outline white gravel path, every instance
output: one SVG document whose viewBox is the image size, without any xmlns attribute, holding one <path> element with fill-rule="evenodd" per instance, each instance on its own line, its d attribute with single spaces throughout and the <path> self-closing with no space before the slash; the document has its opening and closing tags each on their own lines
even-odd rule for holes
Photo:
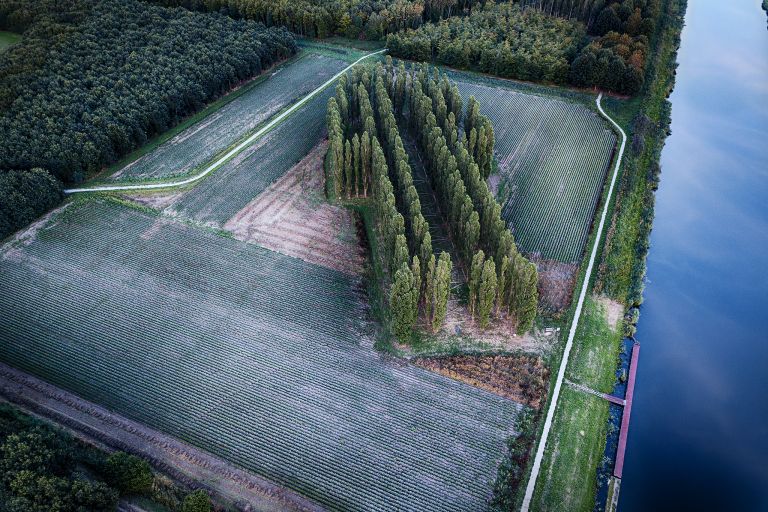
<svg viewBox="0 0 768 512">
<path fill-rule="evenodd" d="M 625 148 L 627 137 L 622 128 L 611 118 L 606 114 L 601 105 L 602 92 L 595 101 L 601 115 L 605 118 L 620 132 L 622 139 L 618 155 L 615 162 L 608 194 L 602 212 L 597 232 L 585 276 L 578 299 L 577 306 L 571 326 L 548 409 L 541 437 L 538 444 L 530 477 L 529 477 L 522 506 L 522 512 L 528 512 L 533 496 L 543 457 L 564 378 L 568 360 L 588 289 L 594 265 L 602 237 L 606 219 L 613 194 L 618 172 Z"/>
</svg>

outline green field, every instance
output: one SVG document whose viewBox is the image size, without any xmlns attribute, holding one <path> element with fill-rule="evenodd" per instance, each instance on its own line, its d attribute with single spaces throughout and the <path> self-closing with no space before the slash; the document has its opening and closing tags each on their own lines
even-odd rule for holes
<svg viewBox="0 0 768 512">
<path fill-rule="evenodd" d="M 597 485 L 597 471 L 602 462 L 608 425 L 609 405 L 607 401 L 564 384 L 553 420 L 552 435 L 548 441 L 530 510 L 551 511 L 566 510 L 588 512 L 594 510 Z M 618 341 L 621 333 L 606 324 L 604 307 L 592 298 L 587 298 L 580 324 L 579 324 L 565 377 L 572 382 L 583 385 L 600 392 L 610 393 L 613 387 L 620 346 Z"/>
<path fill-rule="evenodd" d="M 240 140 L 281 110 L 300 99 L 345 67 L 346 63 L 341 60 L 306 51 L 303 56 L 279 68 L 264 79 L 257 79 L 257 83 L 247 86 L 247 90 L 225 105 L 182 131 L 147 154 L 130 163 L 112 175 L 110 180 L 140 180 L 172 177 L 191 173 Z"/>
<path fill-rule="evenodd" d="M 456 73 L 453 77 L 466 101 L 472 94 L 480 103 L 482 112 L 493 121 L 496 142 L 495 151 L 504 194 L 502 215 L 512 228 L 518 245 L 526 253 L 539 253 L 546 259 L 574 262 L 580 260 L 616 141 L 616 136 L 596 114 L 582 105 L 554 98 L 518 92 L 512 89 L 511 82 L 498 82 L 499 86 L 483 85 Z"/>
<path fill-rule="evenodd" d="M 0 359 L 117 412 L 189 442 L 298 491 L 333 510 L 484 510 L 519 405 L 483 390 L 380 356 L 360 318 L 364 317 L 356 279 L 168 218 L 107 200 L 77 200 L 27 241 L 6 244 L 0 253 Z"/>
</svg>

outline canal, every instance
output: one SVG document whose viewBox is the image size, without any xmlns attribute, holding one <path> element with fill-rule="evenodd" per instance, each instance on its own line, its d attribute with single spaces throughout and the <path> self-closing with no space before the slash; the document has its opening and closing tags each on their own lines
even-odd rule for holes
<svg viewBox="0 0 768 512">
<path fill-rule="evenodd" d="M 768 511 L 768 250 L 768 31 L 759 0 L 689 0 L 672 103 L 672 131 L 662 155 L 662 174 L 651 241 L 645 299 L 636 339 L 642 344 L 619 508 L 620 512 L 660 510 Z"/>
</svg>

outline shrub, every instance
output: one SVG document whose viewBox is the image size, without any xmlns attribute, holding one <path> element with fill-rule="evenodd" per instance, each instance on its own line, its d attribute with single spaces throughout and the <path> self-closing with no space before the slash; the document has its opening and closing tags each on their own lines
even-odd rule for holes
<svg viewBox="0 0 768 512">
<path fill-rule="evenodd" d="M 204 490 L 198 489 L 187 495 L 184 500 L 181 508 L 181 512 L 211 512 L 212 506 L 210 498 Z"/>
<path fill-rule="evenodd" d="M 112 486 L 119 490 L 121 494 L 147 494 L 151 489 L 153 478 L 152 472 L 148 463 L 138 457 L 122 452 L 116 452 L 108 457 L 105 465 L 104 472 Z"/>
</svg>

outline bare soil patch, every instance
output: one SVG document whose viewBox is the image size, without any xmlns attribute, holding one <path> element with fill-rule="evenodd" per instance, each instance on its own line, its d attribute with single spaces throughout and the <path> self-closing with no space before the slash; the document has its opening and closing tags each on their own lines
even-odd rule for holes
<svg viewBox="0 0 768 512">
<path fill-rule="evenodd" d="M 223 460 L 138 423 L 113 413 L 106 409 L 53 386 L 22 372 L 0 363 L 0 397 L 33 413 L 62 425 L 87 442 L 133 453 L 147 459 L 155 468 L 188 486 L 198 488 L 203 487 L 213 492 L 221 500 L 242 511 L 260 510 L 270 512 L 294 511 L 319 512 L 322 508 L 303 497 L 270 481 L 241 469 Z"/>
<path fill-rule="evenodd" d="M 594 300 L 602 307 L 606 322 L 613 330 L 617 329 L 624 314 L 624 305 L 605 296 L 593 296 Z"/>
<path fill-rule="evenodd" d="M 129 194 L 125 194 L 124 197 L 142 205 L 160 210 L 162 210 L 173 204 L 185 191 L 175 191 L 171 192 L 167 191 L 160 191 L 158 192 L 144 192 Z"/>
<path fill-rule="evenodd" d="M 279 180 L 270 186 L 224 224 L 224 229 L 233 233 L 236 238 L 256 243 L 274 251 L 315 264 L 353 275 L 359 275 L 362 271 L 365 259 L 365 251 L 358 240 L 354 216 L 349 210 L 326 203 L 324 192 L 324 178 L 323 161 L 328 145 L 327 141 L 323 141 Z"/>
<path fill-rule="evenodd" d="M 417 359 L 412 360 L 416 365 L 446 376 L 492 392 L 535 408 L 539 408 L 545 398 L 549 376 L 549 371 L 539 356 L 524 354 L 517 355 L 464 355 Z"/>
<path fill-rule="evenodd" d="M 559 261 L 542 259 L 539 255 L 533 254 L 528 257 L 537 265 L 539 276 L 538 290 L 539 294 L 539 307 L 547 313 L 557 315 L 563 312 L 570 306 L 574 289 L 578 267 L 578 263 L 564 263 Z"/>
<path fill-rule="evenodd" d="M 438 336 L 455 336 L 466 337 L 498 350 L 523 350 L 527 352 L 540 352 L 544 349 L 546 344 L 533 333 L 528 333 L 521 335 L 517 334 L 512 318 L 504 316 L 492 320 L 489 326 L 482 330 L 472 318 L 466 305 L 461 304 L 458 298 L 451 296 L 448 301 L 445 324 Z"/>
</svg>

